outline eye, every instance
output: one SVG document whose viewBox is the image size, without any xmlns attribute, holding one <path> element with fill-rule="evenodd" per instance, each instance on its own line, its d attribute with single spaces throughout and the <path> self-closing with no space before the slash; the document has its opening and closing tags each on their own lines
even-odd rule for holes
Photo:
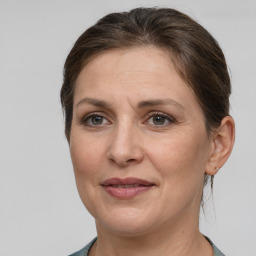
<svg viewBox="0 0 256 256">
<path fill-rule="evenodd" d="M 100 126 L 108 124 L 109 122 L 106 118 L 100 115 L 96 114 L 91 114 L 93 115 L 86 116 L 81 122 L 83 125 L 88 126 Z"/>
<path fill-rule="evenodd" d="M 103 123 L 104 119 L 103 117 L 99 116 L 92 116 L 90 119 L 92 124 L 95 125 L 101 125 Z"/>
<path fill-rule="evenodd" d="M 166 126 L 170 124 L 175 122 L 174 118 L 170 117 L 170 116 L 163 113 L 151 113 L 149 117 L 147 123 L 148 121 L 148 124 L 156 126 Z"/>
</svg>

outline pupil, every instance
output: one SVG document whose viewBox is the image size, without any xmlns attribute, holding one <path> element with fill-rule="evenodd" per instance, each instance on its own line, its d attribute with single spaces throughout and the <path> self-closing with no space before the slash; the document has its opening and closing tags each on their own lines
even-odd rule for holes
<svg viewBox="0 0 256 256">
<path fill-rule="evenodd" d="M 160 125 L 164 124 L 165 120 L 165 118 L 160 116 L 157 116 L 153 118 L 153 120 L 154 124 L 159 125 Z"/>
<path fill-rule="evenodd" d="M 103 118 L 99 116 L 95 116 L 93 117 L 92 118 L 92 122 L 95 126 L 96 125 L 102 124 L 103 120 Z"/>
</svg>

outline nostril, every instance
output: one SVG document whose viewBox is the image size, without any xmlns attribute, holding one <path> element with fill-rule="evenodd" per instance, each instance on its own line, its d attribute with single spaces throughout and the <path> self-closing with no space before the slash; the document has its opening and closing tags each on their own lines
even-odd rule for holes
<svg viewBox="0 0 256 256">
<path fill-rule="evenodd" d="M 122 166 L 125 166 L 131 164 L 140 163 L 143 158 L 143 151 L 140 145 L 132 144 L 133 143 L 127 144 L 121 143 L 117 141 L 116 143 L 111 144 L 111 147 L 109 147 L 107 154 L 110 163 L 115 164 Z"/>
<path fill-rule="evenodd" d="M 136 163 L 138 160 L 134 158 L 131 158 L 127 160 L 118 158 L 112 158 L 114 157 L 108 159 L 112 162 L 111 163 L 117 164 L 121 166 L 126 166 L 133 163 Z"/>
<path fill-rule="evenodd" d="M 130 162 L 137 161 L 134 159 L 130 159 L 126 161 L 127 163 Z"/>
</svg>

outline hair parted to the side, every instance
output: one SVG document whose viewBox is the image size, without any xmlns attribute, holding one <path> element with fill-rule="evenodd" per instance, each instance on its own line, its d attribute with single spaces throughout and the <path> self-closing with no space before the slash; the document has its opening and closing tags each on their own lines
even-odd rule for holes
<svg viewBox="0 0 256 256">
<path fill-rule="evenodd" d="M 125 49 L 129 48 L 151 46 L 166 49 L 170 54 L 170 59 L 179 75 L 193 90 L 205 116 L 206 131 L 210 132 L 219 126 L 223 117 L 229 115 L 229 98 L 231 91 L 231 87 L 230 80 L 224 55 L 215 39 L 199 24 L 188 16 L 176 10 L 168 8 L 137 8 L 128 12 L 114 13 L 107 15 L 101 19 L 94 25 L 85 31 L 78 39 L 71 50 L 66 60 L 64 67 L 64 78 L 61 90 L 61 102 L 65 116 L 65 132 L 67 140 L 69 141 L 73 114 L 73 99 L 76 80 L 83 67 L 93 58 L 105 51 L 112 49 Z M 207 175 L 205 182 L 207 183 Z"/>
</svg>

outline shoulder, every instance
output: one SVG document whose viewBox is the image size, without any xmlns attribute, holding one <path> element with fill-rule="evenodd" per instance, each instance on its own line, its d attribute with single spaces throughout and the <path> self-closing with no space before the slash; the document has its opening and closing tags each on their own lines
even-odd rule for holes
<svg viewBox="0 0 256 256">
<path fill-rule="evenodd" d="M 212 247 L 214 252 L 214 256 L 226 256 L 215 246 L 212 242 Z"/>
<path fill-rule="evenodd" d="M 205 236 L 206 239 L 208 240 L 212 247 L 214 252 L 214 256 L 225 256 L 213 243 L 209 238 Z"/>
<path fill-rule="evenodd" d="M 88 253 L 92 245 L 93 245 L 97 238 L 95 238 L 83 248 L 81 250 L 74 253 L 68 256 L 88 256 Z"/>
</svg>

